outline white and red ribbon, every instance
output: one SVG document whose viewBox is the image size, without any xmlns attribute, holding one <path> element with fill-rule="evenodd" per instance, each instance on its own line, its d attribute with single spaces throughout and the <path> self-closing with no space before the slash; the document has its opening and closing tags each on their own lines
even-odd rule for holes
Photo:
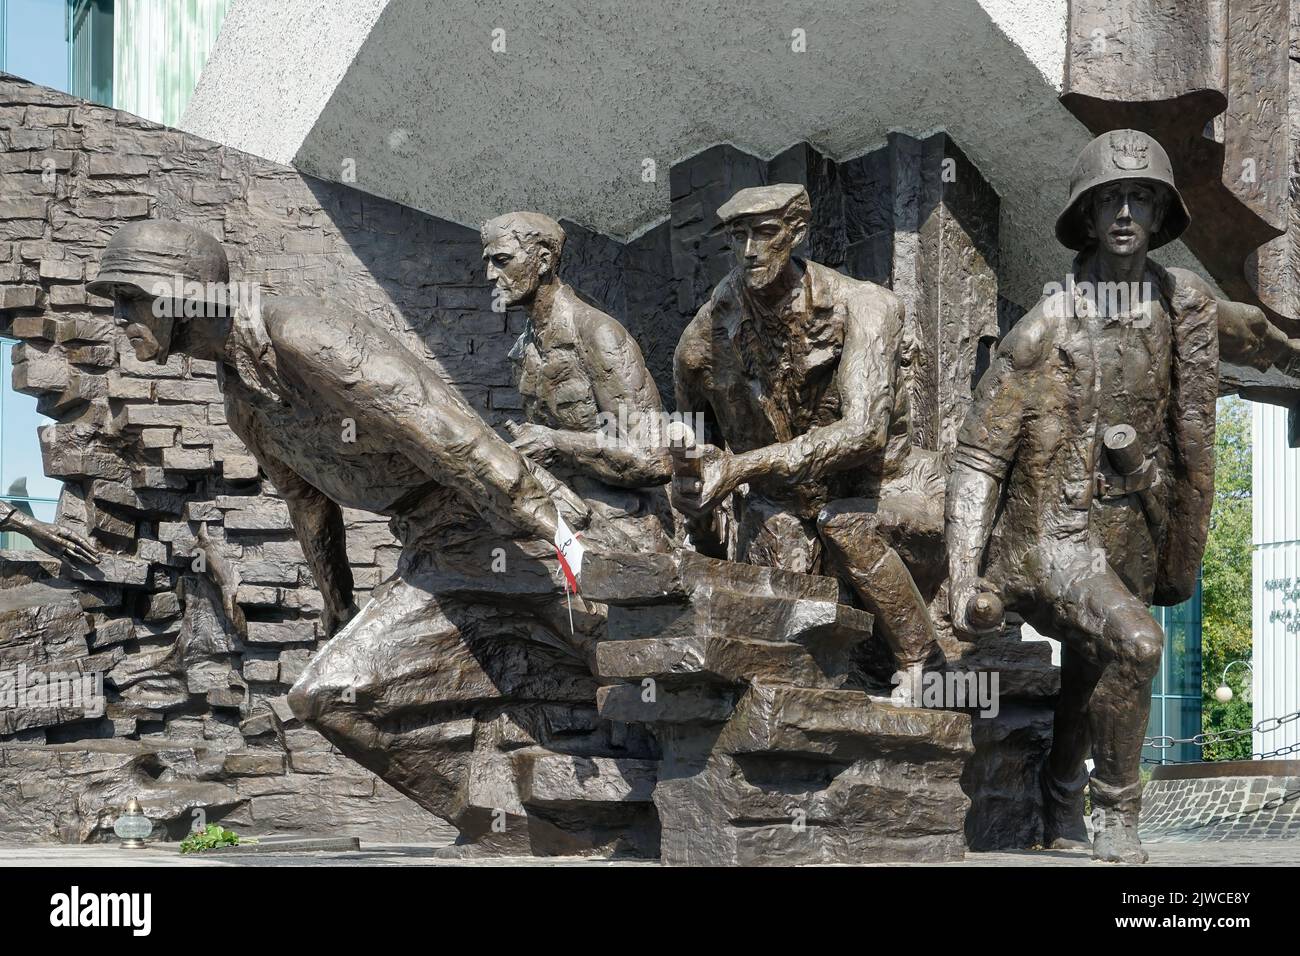
<svg viewBox="0 0 1300 956">
<path fill-rule="evenodd" d="M 562 517 L 557 515 L 557 528 L 553 542 L 561 568 L 565 577 L 567 590 L 575 594 L 579 592 L 578 581 L 580 577 L 585 548 L 580 542 L 577 535 L 567 526 Z"/>
</svg>

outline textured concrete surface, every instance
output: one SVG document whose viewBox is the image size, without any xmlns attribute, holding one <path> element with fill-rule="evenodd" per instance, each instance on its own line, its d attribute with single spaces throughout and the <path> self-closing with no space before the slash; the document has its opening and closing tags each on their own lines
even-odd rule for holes
<svg viewBox="0 0 1300 956">
<path fill-rule="evenodd" d="M 1068 10 L 1068 0 L 978 0 L 981 7 L 998 28 L 1023 52 L 1025 56 L 1039 71 L 1046 83 L 1059 91 L 1062 86 L 1066 52 L 1066 25 Z"/>
<path fill-rule="evenodd" d="M 180 127 L 280 163 L 290 163 L 389 0 L 233 0 L 219 35 Z M 242 126 L 238 144 L 228 139 L 232 120 Z"/>
<path fill-rule="evenodd" d="M 1077 152 L 1092 137 L 1056 102 L 1064 53 L 1065 0 L 749 0 L 676 0 L 630 5 L 622 0 L 512 0 L 488 6 L 471 0 L 389 0 L 336 86 L 314 63 L 321 56 L 335 65 L 343 50 L 290 35 L 302 22 L 279 9 L 307 7 L 307 3 L 238 5 L 182 125 L 222 143 L 292 162 L 306 172 L 337 182 L 354 168 L 357 187 L 470 226 L 508 209 L 534 208 L 621 239 L 641 232 L 669 214 L 669 166 L 715 144 L 730 143 L 766 159 L 805 139 L 836 161 L 849 159 L 881 145 L 891 130 L 921 136 L 942 128 L 953 136 L 1002 199 L 1003 254 L 998 265 L 1002 295 L 1027 308 L 1040 297 L 1044 283 L 1062 275 L 1070 259 L 1052 238 L 1052 224 Z M 319 5 L 328 38 L 337 25 L 351 45 L 366 21 L 336 1 Z M 1195 267 L 1180 246 L 1160 255 L 1165 264 Z M 807 52 L 792 51 L 795 29 L 805 31 Z M 641 179 L 646 159 L 657 164 L 656 181 Z M 493 30 L 503 30 L 504 51 L 493 50 Z M 304 117 L 329 97 L 308 131 Z M 261 91 L 269 76 L 279 92 L 273 97 Z"/>
<path fill-rule="evenodd" d="M 132 851 L 113 846 L 64 846 L 50 847 L 0 846 L 0 867 L 186 867 L 307 866 L 464 866 L 487 867 L 544 866 L 660 866 L 656 861 L 555 857 L 547 858 L 507 857 L 472 860 L 447 859 L 439 855 L 437 846 L 429 844 L 362 844 L 361 852 L 230 856 L 215 852 L 181 857 L 176 843 Z M 1300 866 L 1300 841 L 1241 840 L 1224 843 L 1147 843 L 1150 859 L 1147 868 L 1166 866 Z M 948 867 L 1105 867 L 1113 865 L 1092 861 L 1087 851 L 1026 851 L 969 853 L 964 860 L 939 864 L 879 864 L 884 866 L 937 865 Z"/>
</svg>

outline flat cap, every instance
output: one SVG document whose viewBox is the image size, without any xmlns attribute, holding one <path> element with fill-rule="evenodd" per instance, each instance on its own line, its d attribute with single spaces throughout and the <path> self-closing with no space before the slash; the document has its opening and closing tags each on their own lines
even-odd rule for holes
<svg viewBox="0 0 1300 956">
<path fill-rule="evenodd" d="M 806 188 L 802 185 L 784 183 L 741 189 L 717 210 L 718 218 L 725 223 L 742 216 L 781 212 L 798 200 L 802 212 L 807 215 L 811 208 Z"/>
</svg>

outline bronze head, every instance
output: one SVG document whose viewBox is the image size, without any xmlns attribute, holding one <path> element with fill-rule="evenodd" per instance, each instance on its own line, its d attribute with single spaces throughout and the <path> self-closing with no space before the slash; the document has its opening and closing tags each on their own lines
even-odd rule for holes
<svg viewBox="0 0 1300 956">
<path fill-rule="evenodd" d="M 800 184 L 775 184 L 741 190 L 718 209 L 718 215 L 737 260 L 743 282 L 750 289 L 756 291 L 766 288 L 776 281 L 789 265 L 793 251 L 806 239 L 811 213 L 811 205 L 806 189 Z"/>
<path fill-rule="evenodd" d="M 564 231 L 558 222 L 543 214 L 535 212 L 520 211 L 505 214 L 488 221 L 482 226 L 481 235 L 487 278 L 492 281 L 507 305 L 523 304 L 532 300 L 541 285 L 555 280 L 565 239 Z"/>
<path fill-rule="evenodd" d="M 114 299 L 116 321 L 123 326 L 139 360 L 165 363 L 172 347 L 187 335 L 189 323 L 196 319 L 229 320 L 229 265 L 221 243 L 195 226 L 177 222 L 152 220 L 126 224 L 112 237 L 101 255 L 98 275 L 86 285 L 89 292 Z"/>
<path fill-rule="evenodd" d="M 1068 248 L 1080 251 L 1099 246 L 1114 255 L 1130 255 L 1158 248 L 1178 238 L 1187 227 L 1191 218 L 1176 186 L 1169 157 L 1158 142 L 1140 130 L 1113 130 L 1094 139 L 1081 153 L 1070 179 L 1070 196 L 1056 223 L 1056 236 Z"/>
</svg>

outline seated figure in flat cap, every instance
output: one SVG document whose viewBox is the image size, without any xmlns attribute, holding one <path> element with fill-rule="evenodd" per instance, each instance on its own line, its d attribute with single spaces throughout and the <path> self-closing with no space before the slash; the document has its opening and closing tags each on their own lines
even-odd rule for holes
<svg viewBox="0 0 1300 956">
<path fill-rule="evenodd" d="M 941 535 L 943 475 L 936 456 L 912 445 L 908 398 L 902 364 L 904 306 L 893 292 L 791 254 L 806 238 L 811 211 L 808 194 L 802 185 L 778 184 L 741 190 L 717 211 L 738 261 L 684 332 L 674 356 L 677 409 L 702 414 L 713 445 L 701 446 L 700 480 L 674 479 L 673 502 L 690 519 L 692 538 L 699 545 L 710 537 L 713 513 L 744 485 L 748 492 L 735 498 L 734 559 L 798 572 L 838 574 L 871 613 L 900 670 L 912 673 L 941 654 L 926 603 L 899 551 L 919 520 L 930 525 L 931 537 Z M 908 704 L 915 688 L 904 682 L 894 700 Z"/>
</svg>

